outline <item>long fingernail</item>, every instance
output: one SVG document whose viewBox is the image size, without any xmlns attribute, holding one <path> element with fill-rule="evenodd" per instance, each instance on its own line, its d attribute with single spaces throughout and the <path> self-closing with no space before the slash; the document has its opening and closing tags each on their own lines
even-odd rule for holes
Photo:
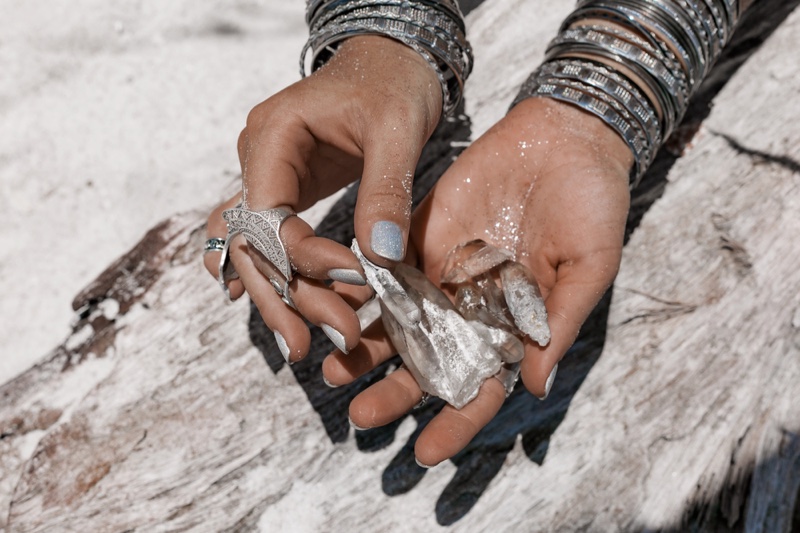
<svg viewBox="0 0 800 533">
<path fill-rule="evenodd" d="M 278 347 L 281 353 L 288 364 L 294 364 L 290 360 L 290 350 L 286 341 L 282 335 L 278 331 L 274 331 L 274 336 Z"/>
<path fill-rule="evenodd" d="M 330 383 L 328 380 L 325 376 L 323 373 L 322 377 L 324 384 L 330 388 L 337 388 L 340 386 Z"/>
<path fill-rule="evenodd" d="M 558 364 L 556 364 L 547 379 L 545 386 L 545 392 L 544 396 L 539 399 L 544 401 L 549 395 L 553 385 L 556 375 L 558 368 Z"/>
<path fill-rule="evenodd" d="M 428 469 L 432 468 L 432 466 L 426 465 L 420 462 L 418 458 L 415 455 L 415 461 L 421 468 Z"/>
<path fill-rule="evenodd" d="M 403 234 L 401 229 L 396 223 L 388 221 L 378 221 L 372 226 L 370 246 L 374 253 L 386 259 L 394 261 L 399 261 L 403 259 L 404 255 L 404 249 Z"/>
<path fill-rule="evenodd" d="M 355 424 L 350 416 L 348 416 L 348 420 L 351 427 L 357 430 L 361 431 L 365 431 L 369 429 L 370 428 L 367 428 L 361 427 Z"/>
<path fill-rule="evenodd" d="M 348 352 L 345 339 L 342 333 L 341 333 L 332 327 L 326 324 L 321 324 L 321 328 L 326 335 L 333 343 L 336 347 L 344 353 L 347 354 Z"/>
<path fill-rule="evenodd" d="M 353 285 L 362 286 L 366 285 L 366 281 L 363 275 L 358 271 L 351 269 L 343 269 L 337 268 L 329 270 L 327 274 L 329 279 Z"/>
</svg>

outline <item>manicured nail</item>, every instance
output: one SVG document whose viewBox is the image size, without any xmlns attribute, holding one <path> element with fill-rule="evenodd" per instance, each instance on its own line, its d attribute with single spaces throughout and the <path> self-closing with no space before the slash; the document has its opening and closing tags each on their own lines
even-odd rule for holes
<svg viewBox="0 0 800 533">
<path fill-rule="evenodd" d="M 541 400 L 545 400 L 549 395 L 553 385 L 556 375 L 558 368 L 558 364 L 556 364 L 549 376 L 546 382 L 545 387 L 545 393 Z"/>
<path fill-rule="evenodd" d="M 350 416 L 348 416 L 348 420 L 351 427 L 355 429 L 355 430 L 364 431 L 368 430 L 370 428 L 364 428 L 359 426 L 355 424 Z"/>
<path fill-rule="evenodd" d="M 421 468 L 428 469 L 433 468 L 420 462 L 418 458 L 417 459 L 415 455 L 415 461 Z"/>
<path fill-rule="evenodd" d="M 278 347 L 281 353 L 288 364 L 293 364 L 289 357 L 290 350 L 286 341 L 282 335 L 278 331 L 274 331 L 274 336 Z"/>
<path fill-rule="evenodd" d="M 358 271 L 351 269 L 340 269 L 338 268 L 329 270 L 327 274 L 329 278 L 335 281 L 341 282 L 353 285 L 362 286 L 366 285 L 366 281 L 363 275 Z"/>
<path fill-rule="evenodd" d="M 324 384 L 330 388 L 337 388 L 340 386 L 330 383 L 328 380 L 325 376 L 323 373 L 322 377 Z"/>
<path fill-rule="evenodd" d="M 394 261 L 401 261 L 404 256 L 404 249 L 403 234 L 401 229 L 396 223 L 388 221 L 378 221 L 372 226 L 370 246 L 373 252 L 382 257 Z"/>
<path fill-rule="evenodd" d="M 348 352 L 345 339 L 342 333 L 341 333 L 332 327 L 326 324 L 321 324 L 321 328 L 326 335 L 333 343 L 336 347 L 344 353 L 347 354 Z"/>
</svg>

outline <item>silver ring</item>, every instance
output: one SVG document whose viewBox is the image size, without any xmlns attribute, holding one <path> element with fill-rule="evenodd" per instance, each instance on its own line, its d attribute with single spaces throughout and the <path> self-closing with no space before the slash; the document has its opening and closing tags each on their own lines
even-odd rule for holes
<svg viewBox="0 0 800 533">
<path fill-rule="evenodd" d="M 419 409 L 426 405 L 429 400 L 431 396 L 429 393 L 425 392 L 424 391 L 420 400 L 413 408 L 414 409 Z"/>
<path fill-rule="evenodd" d="M 267 276 L 274 289 L 289 306 L 294 307 L 289 294 L 289 284 L 293 277 L 293 269 L 284 245 L 280 237 L 280 228 L 284 221 L 291 216 L 296 215 L 293 211 L 283 208 L 275 208 L 262 211 L 253 211 L 236 206 L 223 212 L 222 216 L 226 220 L 228 228 L 228 234 L 226 238 L 226 248 L 235 236 L 241 234 L 265 257 L 274 268 Z M 222 280 L 224 266 L 221 261 L 220 267 Z M 228 255 L 223 252 L 223 259 Z"/>
<path fill-rule="evenodd" d="M 203 249 L 203 253 L 216 252 L 222 252 L 224 248 L 226 241 L 224 238 L 213 237 L 206 240 Z"/>
<path fill-rule="evenodd" d="M 217 280 L 229 300 L 231 299 L 228 283 L 232 280 L 239 278 L 238 274 L 235 269 L 230 259 L 229 253 L 230 239 L 224 239 L 219 263 Z"/>
</svg>

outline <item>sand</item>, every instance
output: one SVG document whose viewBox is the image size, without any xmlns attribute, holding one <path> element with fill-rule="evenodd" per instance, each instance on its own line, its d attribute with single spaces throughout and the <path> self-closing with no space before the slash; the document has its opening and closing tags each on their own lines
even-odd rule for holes
<svg viewBox="0 0 800 533">
<path fill-rule="evenodd" d="M 0 208 L 8 221 L 0 227 L 4 251 L 0 259 L 0 279 L 4 280 L 0 309 L 0 383 L 6 382 L 47 354 L 67 336 L 73 317 L 71 298 L 155 224 L 178 211 L 211 207 L 237 186 L 239 166 L 234 145 L 251 107 L 299 78 L 296 58 L 307 34 L 301 1 L 274 0 L 225 2 L 176 0 L 172 2 L 104 0 L 51 1 L 46 4 L 1 0 L 0 11 Z"/>
</svg>

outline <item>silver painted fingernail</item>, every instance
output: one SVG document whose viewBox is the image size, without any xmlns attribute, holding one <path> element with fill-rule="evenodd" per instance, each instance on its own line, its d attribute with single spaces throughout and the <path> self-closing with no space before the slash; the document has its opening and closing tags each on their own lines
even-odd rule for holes
<svg viewBox="0 0 800 533">
<path fill-rule="evenodd" d="M 404 256 L 404 249 L 403 234 L 401 229 L 396 223 L 388 221 L 378 221 L 373 225 L 371 233 L 370 247 L 374 253 L 386 259 L 394 261 L 401 261 Z"/>
<path fill-rule="evenodd" d="M 418 458 L 415 455 L 415 461 L 421 468 L 428 469 L 433 468 L 420 462 Z"/>
<path fill-rule="evenodd" d="M 364 431 L 368 430 L 370 428 L 364 428 L 359 426 L 355 424 L 350 416 L 348 416 L 348 420 L 351 427 L 355 429 L 355 430 Z"/>
<path fill-rule="evenodd" d="M 337 388 L 340 386 L 330 383 L 328 380 L 325 376 L 323 373 L 322 377 L 324 384 L 330 388 Z"/>
<path fill-rule="evenodd" d="M 347 354 L 348 352 L 344 335 L 329 325 L 325 324 L 321 324 L 321 328 L 325 334 L 333 343 L 336 347 L 344 353 Z"/>
<path fill-rule="evenodd" d="M 363 275 L 356 270 L 350 269 L 343 269 L 337 268 L 329 270 L 327 274 L 329 278 L 335 281 L 341 282 L 353 285 L 362 286 L 366 285 L 366 281 Z"/>
<path fill-rule="evenodd" d="M 274 331 L 274 336 L 278 347 L 281 353 L 288 364 L 293 364 L 289 357 L 290 353 L 290 350 L 286 341 L 282 335 L 278 331 Z"/>
<path fill-rule="evenodd" d="M 547 379 L 545 386 L 545 393 L 541 400 L 545 400 L 549 395 L 555 379 L 558 368 L 558 364 L 556 364 Z"/>
</svg>

